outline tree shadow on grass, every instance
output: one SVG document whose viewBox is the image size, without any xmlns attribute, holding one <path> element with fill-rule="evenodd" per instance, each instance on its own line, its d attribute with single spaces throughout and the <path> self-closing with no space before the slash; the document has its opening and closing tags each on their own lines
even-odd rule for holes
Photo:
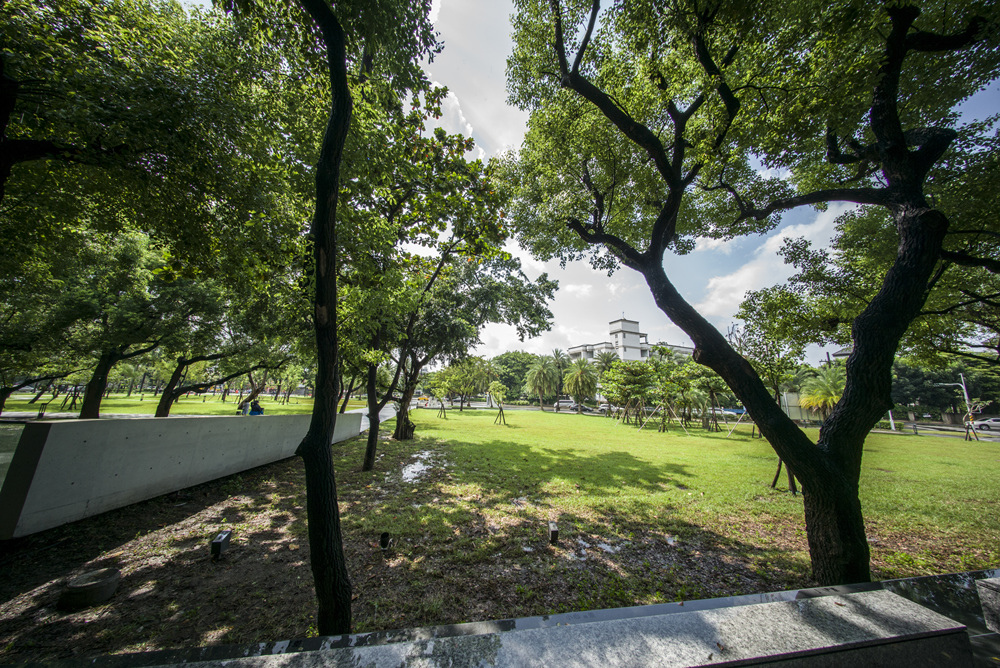
<svg viewBox="0 0 1000 668">
<path fill-rule="evenodd" d="M 734 540 L 709 528 L 678 519 L 679 487 L 690 474 L 683 466 L 650 464 L 624 451 L 591 453 L 520 445 L 499 438 L 483 446 L 432 441 L 382 442 L 375 472 L 359 471 L 365 443 L 362 437 L 334 447 L 347 559 L 354 587 L 355 631 L 442 624 L 763 591 L 809 584 L 805 557 Z M 314 623 L 315 604 L 306 537 L 304 478 L 300 460 L 291 459 L 47 531 L 4 547 L 0 585 L 0 663 L 49 660 L 156 649 L 271 641 L 303 637 Z M 120 591 L 106 605 L 69 614 L 55 609 L 60 583 L 75 573 L 107 565 L 123 569 Z M 232 546 L 219 562 L 210 560 L 208 542 L 222 528 L 233 528 Z M 415 479 L 403 480 L 402 469 L 418 461 L 427 465 Z M 389 531 L 394 542 L 385 555 L 377 543 L 381 531 Z M 662 504 L 635 504 L 635 496 L 663 494 Z M 548 521 L 558 522 L 559 543 L 548 543 Z"/>
<path fill-rule="evenodd" d="M 3 544 L 0 569 L 0 663 L 60 659 L 124 651 L 256 640 L 268 624 L 277 634 L 302 635 L 312 622 L 314 597 L 308 565 L 301 462 L 294 458 L 132 505 Z M 56 609 L 62 585 L 77 574 L 103 567 L 119 568 L 123 575 L 115 596 L 106 604 L 74 613 Z M 227 527 L 233 530 L 230 548 L 218 562 L 211 559 L 209 540 Z M 240 629 L 242 611 L 253 609 L 257 627 L 248 634 Z M 269 604 L 275 600 L 288 601 L 284 607 Z"/>
<path fill-rule="evenodd" d="M 361 555 L 364 578 L 356 590 L 355 617 L 360 631 L 429 623 L 451 623 L 737 594 L 810 585 L 806 554 L 788 554 L 773 548 L 745 543 L 677 517 L 681 480 L 691 475 L 682 465 L 653 465 L 623 451 L 591 453 L 525 446 L 500 440 L 474 446 L 426 441 L 392 453 L 404 467 L 414 456 L 429 467 L 419 481 L 404 481 L 388 472 L 378 475 L 379 501 L 361 514 L 345 513 L 345 527 L 373 539 L 385 530 L 393 537 L 393 547 L 384 558 L 376 549 Z M 672 490 L 674 498 L 657 505 L 634 503 L 616 494 L 622 491 L 645 495 Z M 549 521 L 557 521 L 559 543 L 548 544 Z M 461 461 L 470 466 L 463 471 L 454 463 Z M 577 504 L 576 496 L 591 498 Z"/>
</svg>

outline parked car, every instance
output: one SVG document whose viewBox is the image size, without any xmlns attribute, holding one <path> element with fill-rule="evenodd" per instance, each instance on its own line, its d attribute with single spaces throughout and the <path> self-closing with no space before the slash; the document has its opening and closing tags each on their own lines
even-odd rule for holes
<svg viewBox="0 0 1000 668">
<path fill-rule="evenodd" d="M 985 431 L 996 430 L 1000 431 L 1000 417 L 996 417 L 992 418 L 988 418 L 976 420 L 973 423 L 973 429 Z"/>
<path fill-rule="evenodd" d="M 571 400 L 558 400 L 552 405 L 556 408 L 560 410 L 567 409 L 571 407 L 575 408 L 576 403 Z"/>
<path fill-rule="evenodd" d="M 578 404 L 574 402 L 560 401 L 562 402 L 556 402 L 559 404 L 560 410 L 566 410 L 572 412 L 578 412 Z M 579 406 L 579 410 L 582 412 L 592 412 L 593 409 L 584 404 Z"/>
</svg>

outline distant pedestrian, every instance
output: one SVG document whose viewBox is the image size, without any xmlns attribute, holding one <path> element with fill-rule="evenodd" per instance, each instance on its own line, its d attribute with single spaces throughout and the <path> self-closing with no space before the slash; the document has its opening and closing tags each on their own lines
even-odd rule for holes
<svg viewBox="0 0 1000 668">
<path fill-rule="evenodd" d="M 249 400 L 244 400 L 241 404 L 241 415 L 246 416 L 250 409 L 250 404 Z"/>
</svg>

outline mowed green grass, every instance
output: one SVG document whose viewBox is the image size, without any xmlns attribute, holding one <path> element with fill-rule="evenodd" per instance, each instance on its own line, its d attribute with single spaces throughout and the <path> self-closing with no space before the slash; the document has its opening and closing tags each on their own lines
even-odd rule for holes
<svg viewBox="0 0 1000 668">
<path fill-rule="evenodd" d="M 170 415 L 237 415 L 236 400 L 239 396 L 231 394 L 225 403 L 221 399 L 221 395 L 211 395 L 183 397 L 171 407 Z M 136 392 L 130 397 L 120 394 L 113 394 L 101 402 L 101 414 L 155 414 L 158 398 L 147 393 L 142 399 Z M 312 412 L 313 402 L 312 397 L 291 397 L 287 404 L 276 401 L 269 395 L 260 397 L 260 402 L 266 414 L 282 415 L 287 414 L 307 414 Z M 15 395 L 6 402 L 4 412 L 26 412 L 37 413 L 41 403 L 48 400 L 48 395 L 34 404 L 28 403 L 32 397 L 28 395 Z M 65 396 L 61 395 L 47 405 L 46 413 L 68 412 L 69 403 L 65 408 L 61 408 Z M 348 409 L 361 408 L 365 406 L 364 401 L 350 400 Z M 79 412 L 81 404 L 79 399 L 74 411 Z"/>
<path fill-rule="evenodd" d="M 414 411 L 418 437 L 426 445 L 434 444 L 448 458 L 452 479 L 443 492 L 466 499 L 475 498 L 477 506 L 503 508 L 516 498 L 525 498 L 551 519 L 569 515 L 581 530 L 607 529 L 608 520 L 626 532 L 650 529 L 677 536 L 707 528 L 712 534 L 763 548 L 774 547 L 799 564 L 807 562 L 802 499 L 786 493 L 784 472 L 775 491 L 770 488 L 778 459 L 768 444 L 741 427 L 731 437 L 694 428 L 687 435 L 675 424 L 664 434 L 649 425 L 644 431 L 598 416 L 507 410 L 507 427 L 494 425 L 495 411 L 449 411 L 447 419 L 439 419 L 433 410 Z M 1000 444 L 925 436 L 873 434 L 866 440 L 861 483 L 861 497 L 872 549 L 873 570 L 881 578 L 990 567 L 1000 565 Z"/>
</svg>

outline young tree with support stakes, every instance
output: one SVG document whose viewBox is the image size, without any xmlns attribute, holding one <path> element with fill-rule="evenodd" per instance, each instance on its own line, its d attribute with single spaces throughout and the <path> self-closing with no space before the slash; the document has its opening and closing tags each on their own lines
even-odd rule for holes
<svg viewBox="0 0 1000 668">
<path fill-rule="evenodd" d="M 503 408 L 503 404 L 508 389 L 499 381 L 495 380 L 490 383 L 488 389 L 488 393 L 496 403 L 498 410 L 498 414 L 493 424 L 501 424 L 506 425 L 506 421 Z"/>
<path fill-rule="evenodd" d="M 522 351 L 509 351 L 493 357 L 491 361 L 497 366 L 498 380 L 506 386 L 511 397 L 517 398 L 526 395 L 525 384 L 525 377 L 529 368 L 534 364 L 538 356 Z"/>
<path fill-rule="evenodd" d="M 643 275 L 659 308 L 695 342 L 694 359 L 721 375 L 779 455 L 803 481 L 806 526 L 814 576 L 822 585 L 870 580 L 869 552 L 858 492 L 864 437 L 889 406 L 890 368 L 901 337 L 918 313 L 940 260 L 949 218 L 926 198 L 925 183 L 955 141 L 953 107 L 994 78 L 1000 59 L 997 6 L 968 3 L 876 6 L 806 1 L 792 3 L 613 2 L 603 14 L 601 1 L 519 0 L 514 20 L 515 48 L 509 63 L 511 100 L 532 111 L 525 143 L 511 170 L 521 204 L 514 213 L 520 239 L 540 257 L 590 258 L 595 267 L 611 269 L 623 264 Z M 781 211 L 833 202 L 884 208 L 894 217 L 898 251 L 877 293 L 854 320 L 845 394 L 823 424 L 817 445 L 784 414 L 750 364 L 680 294 L 668 276 L 665 251 L 687 252 L 696 236 L 726 239 L 771 229 Z M 789 169 L 790 179 L 769 178 L 754 168 L 753 155 L 771 169 Z"/>
</svg>

